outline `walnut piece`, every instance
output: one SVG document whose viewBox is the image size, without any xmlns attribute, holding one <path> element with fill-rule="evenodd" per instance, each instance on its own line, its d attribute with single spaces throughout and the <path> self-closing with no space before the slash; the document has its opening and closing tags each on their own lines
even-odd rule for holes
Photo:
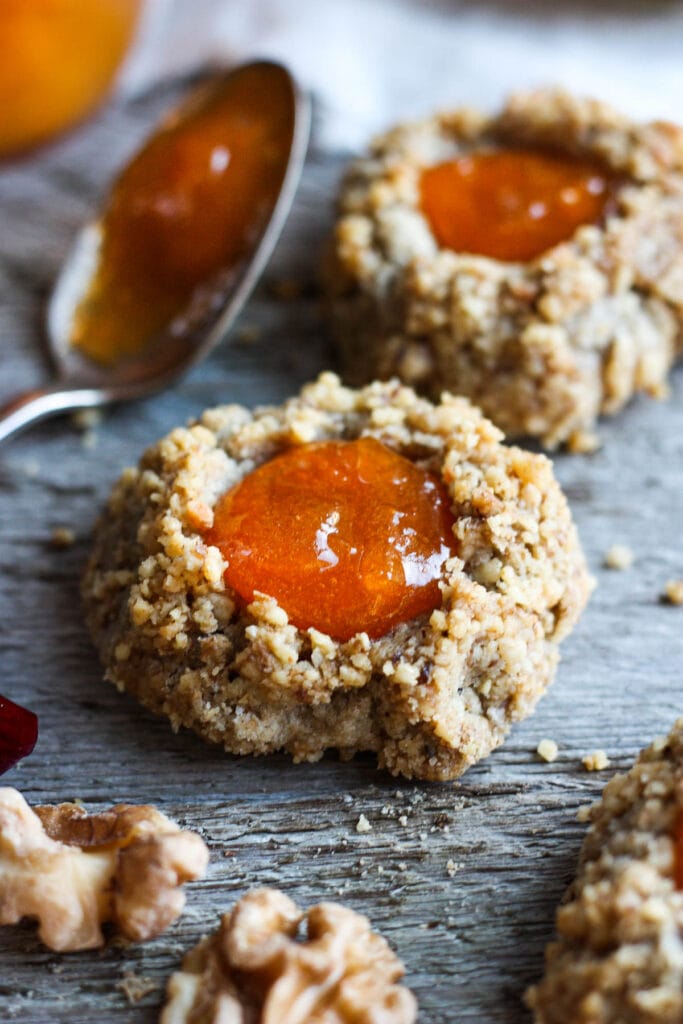
<svg viewBox="0 0 683 1024">
<path fill-rule="evenodd" d="M 199 835 L 181 829 L 152 806 L 118 805 L 102 813 L 90 815 L 79 805 L 67 804 L 30 808 L 17 789 L 0 787 L 0 925 L 14 924 L 26 917 L 38 918 L 40 939 L 51 949 L 64 952 L 93 948 L 105 944 L 101 926 L 110 921 L 121 934 L 134 941 L 145 941 L 163 932 L 181 913 L 186 900 L 181 885 L 204 874 L 208 860 L 208 850 Z"/>
<path fill-rule="evenodd" d="M 417 1006 L 413 993 L 398 983 L 404 973 L 403 966 L 382 937 L 372 932 L 368 919 L 338 904 L 322 903 L 310 908 L 305 915 L 285 894 L 273 889 L 255 889 L 243 897 L 229 914 L 223 916 L 219 930 L 185 955 L 182 971 L 174 973 L 168 983 L 168 1001 L 159 1024 L 411 1024 L 416 1020 Z M 307 937 L 297 941 L 298 928 L 305 920 Z"/>
</svg>

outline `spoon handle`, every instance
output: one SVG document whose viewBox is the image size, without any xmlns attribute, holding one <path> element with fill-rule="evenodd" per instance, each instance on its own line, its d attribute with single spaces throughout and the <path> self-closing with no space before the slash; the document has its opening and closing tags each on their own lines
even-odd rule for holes
<svg viewBox="0 0 683 1024">
<path fill-rule="evenodd" d="M 77 409 L 99 406 L 104 403 L 104 396 L 101 390 L 96 388 L 66 388 L 56 383 L 42 388 L 31 390 L 18 395 L 0 407 L 0 442 L 33 423 L 49 416 Z"/>
</svg>

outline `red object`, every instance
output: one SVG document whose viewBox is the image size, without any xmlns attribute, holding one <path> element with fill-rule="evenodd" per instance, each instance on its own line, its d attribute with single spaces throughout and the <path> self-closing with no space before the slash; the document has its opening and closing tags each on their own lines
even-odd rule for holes
<svg viewBox="0 0 683 1024">
<path fill-rule="evenodd" d="M 524 261 L 532 259 L 571 237 L 580 225 L 598 223 L 609 212 L 616 185 L 615 176 L 593 160 L 530 150 L 501 150 L 475 153 L 428 168 L 422 173 L 421 186 L 422 208 L 440 245 L 458 252 L 477 254 L 503 261 Z"/>
<path fill-rule="evenodd" d="M 0 695 L 0 774 L 2 774 L 33 751 L 38 737 L 38 719 L 34 713 Z"/>
<path fill-rule="evenodd" d="M 302 629 L 315 628 L 343 641 L 362 631 L 375 638 L 384 635 L 397 625 L 440 606 L 444 562 L 454 553 L 453 519 L 448 495 L 440 479 L 370 437 L 358 440 L 313 443 L 292 448 L 258 467 L 219 500 L 208 540 L 220 548 L 228 564 L 224 580 L 248 604 L 258 591 L 276 599 L 294 625 Z"/>
</svg>

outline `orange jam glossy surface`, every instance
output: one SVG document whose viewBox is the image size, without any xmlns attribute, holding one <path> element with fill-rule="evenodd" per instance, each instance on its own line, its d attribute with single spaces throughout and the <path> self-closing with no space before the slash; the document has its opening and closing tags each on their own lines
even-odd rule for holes
<svg viewBox="0 0 683 1024">
<path fill-rule="evenodd" d="M 539 151 L 507 149 L 498 151 L 477 152 L 424 169 L 421 178 L 421 206 L 439 244 L 454 251 L 485 256 L 504 261 L 528 261 L 571 237 L 578 226 L 600 222 L 607 212 L 617 184 L 613 175 L 593 161 Z"/>
<path fill-rule="evenodd" d="M 228 563 L 224 581 L 248 604 L 256 590 L 275 598 L 298 629 L 313 627 L 343 642 L 362 630 L 372 637 L 382 636 L 398 624 L 435 609 L 442 601 L 438 581 L 442 578 L 444 564 L 453 552 L 453 518 L 445 489 L 437 478 L 372 438 L 362 440 L 319 442 L 292 448 L 258 467 L 219 500 L 208 540 L 219 547 Z"/>
<path fill-rule="evenodd" d="M 674 870 L 675 884 L 677 889 L 683 890 L 683 814 L 679 814 L 674 834 L 675 852 L 675 863 Z"/>
<path fill-rule="evenodd" d="M 204 92 L 160 128 L 119 177 L 102 218 L 102 237 L 99 265 L 90 288 L 76 312 L 71 343 L 90 358 L 108 365 L 145 347 L 187 307 L 199 285 L 205 285 L 249 255 L 276 202 L 287 165 L 293 128 L 294 104 L 288 80 L 281 69 L 268 65 L 252 65 L 223 80 L 210 82 Z"/>
<path fill-rule="evenodd" d="M 90 111 L 105 94 L 133 36 L 143 0 L 0 0 L 0 155 L 10 155 L 43 141 L 69 127 Z"/>
</svg>

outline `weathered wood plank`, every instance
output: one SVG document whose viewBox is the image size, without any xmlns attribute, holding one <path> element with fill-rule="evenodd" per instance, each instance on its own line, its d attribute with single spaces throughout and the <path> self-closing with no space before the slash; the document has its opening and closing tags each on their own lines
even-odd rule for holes
<svg viewBox="0 0 683 1024">
<path fill-rule="evenodd" d="M 50 422 L 0 449 L 0 691 L 35 708 L 42 724 L 36 753 L 3 781 L 20 787 L 33 802 L 81 797 L 97 808 L 119 800 L 158 802 L 166 812 L 203 832 L 214 854 L 207 879 L 190 887 L 187 912 L 168 935 L 144 946 L 60 958 L 41 949 L 30 926 L 0 932 L 0 1016 L 28 1024 L 92 1024 L 96 1019 L 143 1024 L 157 1019 L 161 987 L 131 1008 L 116 984 L 128 969 L 162 984 L 186 948 L 213 926 L 219 912 L 252 884 L 277 884 L 304 903 L 337 896 L 369 915 L 405 959 L 425 1024 L 517 1024 L 528 1019 L 519 996 L 541 968 L 542 947 L 551 934 L 554 907 L 571 873 L 584 828 L 575 821 L 576 808 L 596 796 L 608 774 L 588 775 L 580 764 L 581 755 L 602 746 L 618 769 L 683 709 L 683 612 L 657 601 L 666 578 L 683 575 L 683 375 L 675 375 L 672 401 L 660 405 L 643 400 L 603 428 L 605 448 L 591 458 L 559 456 L 555 465 L 568 493 L 599 587 L 581 624 L 565 646 L 558 680 L 534 717 L 516 729 L 505 747 L 455 785 L 409 785 L 377 773 L 369 757 L 342 765 L 331 757 L 314 766 L 291 766 L 285 758 L 236 760 L 186 734 L 179 735 L 103 683 L 81 621 L 76 585 L 93 519 L 115 476 L 153 439 L 206 406 L 223 401 L 280 401 L 330 361 L 313 286 L 319 254 L 330 220 L 330 197 L 343 162 L 313 149 L 291 220 L 263 284 L 241 318 L 241 326 L 260 331 L 253 343 L 227 345 L 170 393 L 108 414 L 91 449 L 68 421 Z M 163 98 L 156 94 L 123 109 L 111 108 L 83 132 L 30 162 L 0 171 L 0 397 L 37 381 L 46 373 L 39 332 L 40 307 L 76 227 L 90 214 L 108 176 L 150 126 Z M 615 540 L 630 545 L 637 556 L 633 568 L 622 574 L 601 569 L 603 554 Z M 304 283 L 303 297 L 287 303 L 272 298 L 272 283 L 285 278 Z M 539 763 L 532 752 L 544 735 L 558 740 L 561 755 L 553 765 Z M 76 530 L 77 544 L 64 552 L 50 548 L 51 530 L 63 524 Z M 362 811 L 374 826 L 359 836 L 354 826 Z"/>
</svg>

